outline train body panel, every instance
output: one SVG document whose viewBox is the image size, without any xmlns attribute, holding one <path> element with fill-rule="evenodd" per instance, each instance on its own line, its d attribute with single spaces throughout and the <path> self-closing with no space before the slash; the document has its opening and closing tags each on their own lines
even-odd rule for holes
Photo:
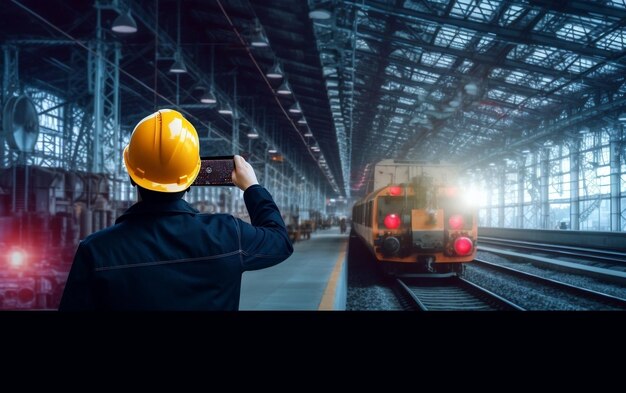
<svg viewBox="0 0 626 393">
<path fill-rule="evenodd" d="M 471 207 L 464 199 L 462 190 L 456 185 L 456 168 L 449 165 L 425 164 L 384 160 L 376 166 L 374 183 L 381 186 L 356 203 L 353 208 L 353 228 L 355 233 L 363 242 L 381 265 L 400 267 L 406 271 L 450 272 L 460 270 L 460 264 L 472 261 L 476 253 L 477 227 L 476 209 Z M 399 177 L 403 182 L 395 182 Z M 385 185 L 384 177 L 388 179 Z"/>
</svg>

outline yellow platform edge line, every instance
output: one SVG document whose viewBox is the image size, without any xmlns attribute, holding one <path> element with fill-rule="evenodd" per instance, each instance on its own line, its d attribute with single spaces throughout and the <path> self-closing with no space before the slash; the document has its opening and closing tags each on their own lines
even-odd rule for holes
<svg viewBox="0 0 626 393">
<path fill-rule="evenodd" d="M 318 309 L 319 310 L 334 310 L 334 304 L 335 296 L 340 275 L 343 265 L 345 261 L 345 256 L 347 248 L 348 241 L 345 241 L 343 248 L 340 252 L 326 287 Z"/>
</svg>

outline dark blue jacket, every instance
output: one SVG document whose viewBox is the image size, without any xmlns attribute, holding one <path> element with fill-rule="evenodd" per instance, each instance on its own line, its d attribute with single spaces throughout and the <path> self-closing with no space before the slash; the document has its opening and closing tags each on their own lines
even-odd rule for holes
<svg viewBox="0 0 626 393">
<path fill-rule="evenodd" d="M 241 276 L 244 271 L 261 269 L 275 265 L 288 258 L 294 251 L 278 209 L 267 189 L 254 184 L 244 192 L 244 200 L 251 219 L 251 225 L 228 214 L 201 214 L 182 199 L 165 202 L 137 202 L 117 219 L 115 225 L 89 235 L 79 244 L 62 298 L 59 310 L 71 310 L 111 309 L 118 310 L 238 310 L 240 296 Z"/>
</svg>

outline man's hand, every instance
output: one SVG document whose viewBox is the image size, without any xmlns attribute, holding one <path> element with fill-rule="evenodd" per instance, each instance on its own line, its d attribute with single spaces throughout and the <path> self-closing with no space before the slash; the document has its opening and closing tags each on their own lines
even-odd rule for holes
<svg viewBox="0 0 626 393">
<path fill-rule="evenodd" d="M 254 171 L 250 164 L 242 157 L 239 155 L 234 155 L 235 168 L 232 173 L 232 180 L 235 185 L 244 191 L 249 187 L 256 184 L 259 184 Z"/>
</svg>

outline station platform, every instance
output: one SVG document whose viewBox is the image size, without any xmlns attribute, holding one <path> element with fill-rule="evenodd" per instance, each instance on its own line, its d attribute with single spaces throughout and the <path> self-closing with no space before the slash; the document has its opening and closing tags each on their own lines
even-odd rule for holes
<svg viewBox="0 0 626 393">
<path fill-rule="evenodd" d="M 294 242 L 294 252 L 288 259 L 277 265 L 269 268 L 256 271 L 247 271 L 243 275 L 239 310 L 345 310 L 347 288 L 346 255 L 349 233 L 341 234 L 339 228 L 334 227 L 326 230 L 319 230 L 311 234 L 311 239 Z"/>
</svg>

